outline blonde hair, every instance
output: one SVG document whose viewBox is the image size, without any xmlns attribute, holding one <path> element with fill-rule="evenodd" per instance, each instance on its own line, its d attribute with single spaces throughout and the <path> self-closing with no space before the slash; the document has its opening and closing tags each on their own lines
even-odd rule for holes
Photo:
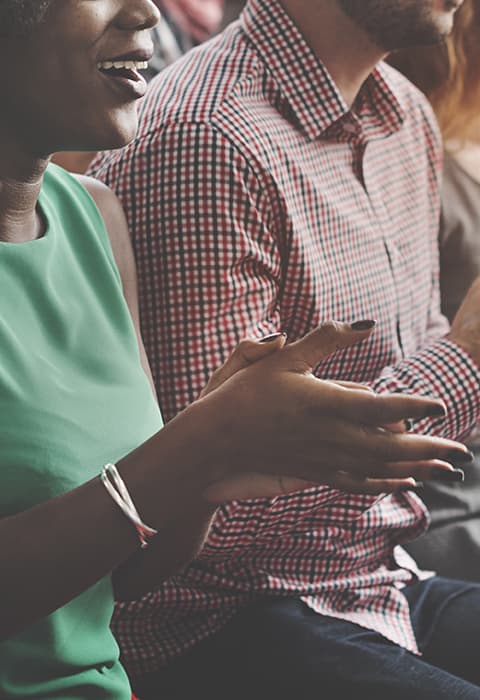
<svg viewBox="0 0 480 700">
<path fill-rule="evenodd" d="M 434 109 L 445 141 L 480 140 L 480 0 L 466 0 L 458 11 L 453 32 L 444 43 L 434 46 L 402 50 L 390 56 L 389 62 L 399 70 L 427 95 Z"/>
</svg>

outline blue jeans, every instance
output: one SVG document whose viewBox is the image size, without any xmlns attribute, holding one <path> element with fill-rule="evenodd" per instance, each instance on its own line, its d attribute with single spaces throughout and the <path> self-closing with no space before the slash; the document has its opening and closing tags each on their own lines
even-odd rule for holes
<svg viewBox="0 0 480 700">
<path fill-rule="evenodd" d="M 195 697 L 216 700 L 355 700 L 480 700 L 480 585 L 434 577 L 407 587 L 403 590 L 409 602 L 413 624 L 422 657 L 415 656 L 377 634 L 364 629 L 355 624 L 316 614 L 298 599 L 263 600 L 239 613 L 223 630 L 162 671 L 146 677 L 135 689 L 142 700 L 190 700 Z"/>
</svg>

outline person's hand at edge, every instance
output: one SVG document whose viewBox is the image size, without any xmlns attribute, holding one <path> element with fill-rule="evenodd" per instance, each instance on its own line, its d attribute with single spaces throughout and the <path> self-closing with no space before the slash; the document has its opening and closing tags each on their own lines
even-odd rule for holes
<svg viewBox="0 0 480 700">
<path fill-rule="evenodd" d="M 243 474 L 235 474 L 208 487 L 205 493 L 208 500 L 214 503 L 257 497 L 273 497 L 313 486 L 320 483 L 347 491 L 374 494 L 415 488 L 417 479 L 452 477 L 458 480 L 462 474 L 447 461 L 455 456 L 462 461 L 470 460 L 468 450 L 457 443 L 443 439 L 404 434 L 411 426 L 410 419 L 445 413 L 443 402 L 428 398 L 399 395 L 376 396 L 368 386 L 349 382 L 321 382 L 310 375 L 311 369 L 339 347 L 346 347 L 368 338 L 374 329 L 375 322 L 362 322 L 352 325 L 329 321 L 302 339 L 285 347 L 286 338 L 284 334 L 275 334 L 261 341 L 244 340 L 227 361 L 213 376 L 200 396 L 205 397 L 251 366 L 268 360 L 282 364 L 288 372 L 309 376 L 310 380 L 328 391 L 331 397 L 331 410 L 328 422 L 331 431 L 326 441 L 329 446 L 318 450 L 318 474 L 312 474 L 313 478 L 300 478 L 287 473 L 266 474 L 253 470 Z M 352 432 L 352 444 L 343 446 L 336 444 L 335 431 L 340 429 Z M 330 458 L 329 468 L 322 474 L 322 461 Z M 359 451 L 358 440 L 363 438 L 363 451 Z M 337 403 L 341 398 L 341 409 Z"/>
</svg>

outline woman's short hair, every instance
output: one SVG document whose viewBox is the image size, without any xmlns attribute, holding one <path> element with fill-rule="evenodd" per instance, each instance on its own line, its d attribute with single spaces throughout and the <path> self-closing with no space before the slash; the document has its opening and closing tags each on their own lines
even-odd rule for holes
<svg viewBox="0 0 480 700">
<path fill-rule="evenodd" d="M 435 46 L 402 50 L 390 56 L 389 62 L 397 68 L 424 92 L 431 102 L 437 116 L 444 139 L 460 141 L 471 138 L 478 123 L 480 112 L 480 0 L 466 0 L 458 11 L 453 32 L 446 42 Z"/>
<path fill-rule="evenodd" d="M 43 18 L 47 9 L 51 5 L 54 0 L 0 0 L 0 35 L 5 37 L 23 34 L 40 22 Z"/>
</svg>

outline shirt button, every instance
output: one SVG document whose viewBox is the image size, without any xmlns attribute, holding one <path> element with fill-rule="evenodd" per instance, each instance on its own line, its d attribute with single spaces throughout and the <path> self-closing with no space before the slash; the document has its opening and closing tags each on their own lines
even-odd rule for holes
<svg viewBox="0 0 480 700">
<path fill-rule="evenodd" d="M 343 130 L 348 133 L 355 134 L 358 132 L 358 127 L 355 125 L 351 123 L 345 123 L 343 126 Z"/>
</svg>

